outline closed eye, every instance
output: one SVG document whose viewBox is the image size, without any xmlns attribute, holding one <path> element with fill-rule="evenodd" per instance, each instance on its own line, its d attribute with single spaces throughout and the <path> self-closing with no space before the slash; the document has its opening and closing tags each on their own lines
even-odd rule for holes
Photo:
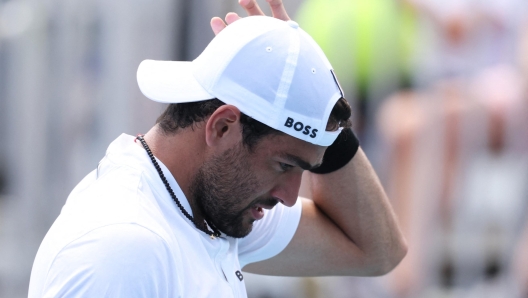
<svg viewBox="0 0 528 298">
<path fill-rule="evenodd" d="M 294 166 L 292 165 L 280 162 L 279 161 L 279 165 L 282 171 L 287 171 L 293 168 Z"/>
</svg>

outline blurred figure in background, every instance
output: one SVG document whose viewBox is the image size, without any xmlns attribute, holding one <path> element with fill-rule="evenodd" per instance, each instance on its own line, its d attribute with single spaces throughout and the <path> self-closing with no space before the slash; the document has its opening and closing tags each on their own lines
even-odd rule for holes
<svg viewBox="0 0 528 298">
<path fill-rule="evenodd" d="M 528 113 L 527 109 L 526 80 L 519 71 L 519 63 L 476 69 L 476 75 L 462 74 L 451 76 L 422 91 L 400 92 L 388 98 L 380 110 L 378 123 L 389 160 L 384 164 L 388 169 L 388 191 L 393 200 L 410 244 L 410 254 L 390 276 L 394 295 L 401 297 L 516 297 L 514 277 L 511 266 L 521 260 L 522 253 L 512 256 L 521 233 L 521 224 L 525 221 L 528 173 L 527 156 Z M 526 271 L 518 270 L 525 273 L 522 280 L 526 281 Z M 510 57 L 514 62 L 515 52 Z"/>
<path fill-rule="evenodd" d="M 523 127 L 519 126 L 519 117 L 527 117 L 528 115 L 519 113 L 524 108 L 522 82 L 517 71 L 510 66 L 503 65 L 481 71 L 472 83 L 470 93 L 474 98 L 484 118 L 481 128 L 485 133 L 484 141 L 477 146 L 459 162 L 459 169 L 454 190 L 454 201 L 452 205 L 452 246 L 453 278 L 452 283 L 459 297 L 513 297 L 514 283 L 509 273 L 511 266 L 517 261 L 511 257 L 520 236 L 528 200 L 528 155 L 526 150 L 518 150 L 515 145 L 516 139 L 524 135 Z"/>
<path fill-rule="evenodd" d="M 410 244 L 410 253 L 389 277 L 389 287 L 394 297 L 516 297 L 516 282 L 518 278 L 526 279 L 528 271 L 512 266 L 522 260 L 528 247 L 528 239 L 514 256 L 526 217 L 526 206 L 528 195 L 528 154 L 526 143 L 528 114 L 525 87 L 517 71 L 510 66 L 499 66 L 484 71 L 472 80 L 471 86 L 453 81 L 422 92 L 401 92 L 389 98 L 382 107 L 378 116 L 378 122 L 388 159 L 384 166 L 388 170 L 387 188 Z"/>
<path fill-rule="evenodd" d="M 514 63 L 516 37 L 522 23 L 524 0 L 491 0 L 487 1 L 469 0 L 403 0 L 414 7 L 420 17 L 420 41 L 417 52 L 421 54 L 417 56 L 419 67 L 417 81 L 423 86 L 442 78 L 457 76 L 467 76 L 485 67 L 500 63 Z"/>
</svg>

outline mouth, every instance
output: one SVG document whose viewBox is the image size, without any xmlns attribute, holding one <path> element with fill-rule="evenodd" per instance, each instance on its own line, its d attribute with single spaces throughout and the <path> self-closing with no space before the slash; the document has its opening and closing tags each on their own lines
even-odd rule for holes
<svg viewBox="0 0 528 298">
<path fill-rule="evenodd" d="M 257 205 L 255 206 L 254 206 L 250 209 L 251 211 L 252 216 L 255 220 L 259 220 L 263 218 L 264 216 L 264 212 L 262 207 Z"/>
<path fill-rule="evenodd" d="M 255 220 L 259 220 L 263 218 L 264 216 L 264 209 L 266 209 L 271 210 L 278 202 L 277 200 L 273 199 L 265 201 L 256 204 L 250 208 L 252 215 Z"/>
</svg>

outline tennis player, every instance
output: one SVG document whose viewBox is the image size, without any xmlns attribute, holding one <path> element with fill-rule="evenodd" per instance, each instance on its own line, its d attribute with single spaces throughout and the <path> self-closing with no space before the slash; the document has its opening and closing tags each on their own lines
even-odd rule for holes
<svg viewBox="0 0 528 298">
<path fill-rule="evenodd" d="M 232 12 L 225 19 L 214 18 L 211 23 L 216 36 L 195 61 L 142 61 L 137 72 L 138 86 L 148 99 L 169 104 L 152 129 L 144 135 L 132 136 L 123 134 L 111 143 L 99 165 L 74 188 L 60 214 L 41 244 L 34 263 L 28 297 L 246 297 L 243 271 L 261 274 L 295 276 L 338 275 L 380 275 L 388 272 L 397 265 L 406 253 L 406 245 L 392 209 L 376 175 L 350 127 L 351 111 L 330 64 L 317 44 L 294 22 L 290 20 L 280 0 L 269 0 L 274 17 L 264 16 L 254 0 L 240 0 L 250 16 L 242 19 Z M 306 174 L 313 194 L 313 201 L 298 197 L 302 174 Z"/>
</svg>

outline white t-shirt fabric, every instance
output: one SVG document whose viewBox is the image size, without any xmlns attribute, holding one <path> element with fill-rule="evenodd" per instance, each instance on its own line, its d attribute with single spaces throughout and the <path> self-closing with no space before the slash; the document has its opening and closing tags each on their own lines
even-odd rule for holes
<svg viewBox="0 0 528 298">
<path fill-rule="evenodd" d="M 98 168 L 90 173 L 74 188 L 60 214 L 45 237 L 37 253 L 30 278 L 29 297 L 229 297 L 247 297 L 241 269 L 247 264 L 271 258 L 283 250 L 291 240 L 298 226 L 301 214 L 301 199 L 291 209 L 280 204 L 271 210 L 266 210 L 264 218 L 254 223 L 253 231 L 242 240 L 224 236 L 213 239 L 198 229 L 183 215 L 170 196 L 144 149 L 134 143 L 135 137 L 123 134 L 111 143 Z M 176 196 L 187 211 L 192 214 L 188 201 L 168 169 L 158 160 L 160 166 Z"/>
</svg>

